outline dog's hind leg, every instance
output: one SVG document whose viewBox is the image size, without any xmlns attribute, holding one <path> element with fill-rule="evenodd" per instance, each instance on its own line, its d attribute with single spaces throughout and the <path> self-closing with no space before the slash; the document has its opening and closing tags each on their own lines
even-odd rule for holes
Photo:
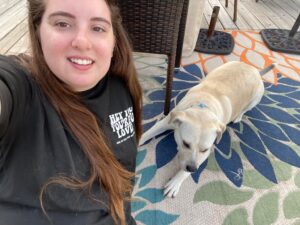
<svg viewBox="0 0 300 225">
<path fill-rule="evenodd" d="M 241 122 L 243 116 L 246 111 L 244 111 L 238 116 L 237 117 L 234 121 L 233 119 L 233 123 L 237 123 Z"/>
<path fill-rule="evenodd" d="M 165 185 L 164 195 L 168 196 L 169 197 L 175 197 L 178 193 L 183 182 L 186 178 L 190 176 L 191 173 L 181 170 Z"/>
<path fill-rule="evenodd" d="M 255 95 L 246 109 L 245 112 L 248 111 L 249 111 L 255 107 L 257 105 L 258 105 L 262 98 L 264 94 L 264 86 L 263 82 L 261 82 Z"/>
<path fill-rule="evenodd" d="M 232 122 L 237 123 L 241 121 L 244 114 L 248 111 L 249 111 L 255 107 L 261 100 L 263 96 L 264 92 L 264 86 L 262 82 L 261 82 L 255 95 L 249 104 L 243 112 L 238 116 L 237 117 L 237 118 Z"/>
</svg>

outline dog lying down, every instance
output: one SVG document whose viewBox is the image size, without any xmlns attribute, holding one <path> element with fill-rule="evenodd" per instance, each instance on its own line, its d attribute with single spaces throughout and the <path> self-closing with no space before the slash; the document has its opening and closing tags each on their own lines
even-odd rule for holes
<svg viewBox="0 0 300 225">
<path fill-rule="evenodd" d="M 260 101 L 264 93 L 264 85 L 261 76 L 265 74 L 274 68 L 275 64 L 271 65 L 259 72 L 256 68 L 242 62 L 229 62 L 211 71 L 203 81 L 199 84 L 190 89 L 187 93 L 171 112 L 142 135 L 140 142 L 141 145 L 146 141 L 167 130 L 173 129 L 178 152 L 177 156 L 180 165 L 180 169 L 177 173 L 165 186 L 164 194 L 170 197 L 175 197 L 177 194 L 183 181 L 192 173 L 196 171 L 201 164 L 206 160 L 214 148 L 214 144 L 219 142 L 225 129 L 227 124 L 231 122 L 237 123 L 241 121 L 243 114 L 257 105 Z"/>
</svg>

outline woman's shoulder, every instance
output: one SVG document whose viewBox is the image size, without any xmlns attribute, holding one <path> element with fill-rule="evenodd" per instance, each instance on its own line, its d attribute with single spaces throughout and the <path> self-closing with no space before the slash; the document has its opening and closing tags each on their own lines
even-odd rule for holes
<svg viewBox="0 0 300 225">
<path fill-rule="evenodd" d="M 17 56 L 9 55 L 11 56 L 1 55 L 0 56 L 0 79 L 4 80 L 6 83 L 10 81 L 22 79 L 29 79 L 29 74 L 27 70 L 24 66 L 21 65 L 21 59 Z"/>
<path fill-rule="evenodd" d="M 12 92 L 15 92 L 23 94 L 32 92 L 33 86 L 36 86 L 33 78 L 30 74 L 28 70 L 24 65 L 23 63 L 25 59 L 25 58 L 17 56 L 15 56 L 9 55 L 11 56 L 0 55 L 0 78 L 7 86 Z"/>
<path fill-rule="evenodd" d="M 6 86 L 9 90 L 13 100 L 14 106 L 18 104 L 21 105 L 25 104 L 31 101 L 35 89 L 37 89 L 34 81 L 32 77 L 24 66 L 22 66 L 20 59 L 16 56 L 8 56 L 0 55 L 0 79 Z"/>
<path fill-rule="evenodd" d="M 0 68 L 13 69 L 22 67 L 20 66 L 21 58 L 17 55 L 0 55 Z"/>
</svg>

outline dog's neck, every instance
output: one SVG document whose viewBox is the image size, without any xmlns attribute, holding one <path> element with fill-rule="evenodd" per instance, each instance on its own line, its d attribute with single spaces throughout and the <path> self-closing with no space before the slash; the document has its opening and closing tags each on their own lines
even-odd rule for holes
<svg viewBox="0 0 300 225">
<path fill-rule="evenodd" d="M 196 108 L 200 110 L 205 110 L 212 111 L 214 113 L 211 109 L 209 105 L 201 101 L 202 102 L 198 102 L 189 106 L 192 108 Z"/>
<path fill-rule="evenodd" d="M 192 107 L 194 107 L 198 108 L 202 110 L 208 110 L 213 114 L 221 121 L 223 121 L 223 116 L 222 118 L 223 114 L 219 112 L 221 111 L 219 110 L 215 107 L 214 108 L 214 104 L 212 107 L 202 101 L 200 102 L 199 102 L 196 104 L 192 105 Z"/>
</svg>

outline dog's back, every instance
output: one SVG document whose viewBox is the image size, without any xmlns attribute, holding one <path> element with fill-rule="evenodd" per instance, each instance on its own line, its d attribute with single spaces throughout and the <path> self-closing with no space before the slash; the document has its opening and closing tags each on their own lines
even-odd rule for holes
<svg viewBox="0 0 300 225">
<path fill-rule="evenodd" d="M 235 99 L 238 94 L 240 100 L 246 100 L 247 97 L 252 96 L 257 91 L 258 85 L 263 83 L 260 75 L 258 70 L 252 66 L 249 65 L 242 62 L 231 62 L 223 65 L 214 70 L 206 77 L 202 83 L 202 88 L 208 90 L 212 89 L 213 93 L 217 93 L 228 96 L 231 99 Z"/>
<path fill-rule="evenodd" d="M 215 69 L 207 75 L 207 77 L 198 85 L 194 87 L 190 90 L 191 94 L 196 95 L 201 99 L 203 95 L 203 93 L 208 94 L 221 101 L 221 99 L 225 96 L 229 99 L 232 107 L 232 114 L 231 119 L 237 116 L 237 114 L 245 109 L 259 90 L 263 89 L 263 82 L 260 75 L 258 70 L 254 67 L 250 65 L 246 64 L 242 62 L 229 62 Z"/>
</svg>

